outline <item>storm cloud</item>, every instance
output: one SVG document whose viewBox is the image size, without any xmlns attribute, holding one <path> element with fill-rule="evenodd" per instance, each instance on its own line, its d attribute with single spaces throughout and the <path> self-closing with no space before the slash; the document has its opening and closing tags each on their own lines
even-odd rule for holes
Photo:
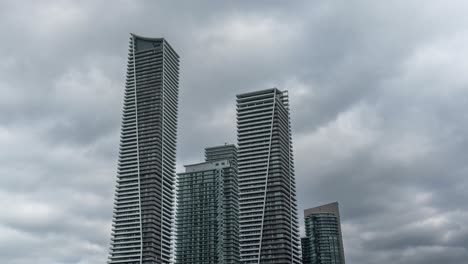
<svg viewBox="0 0 468 264">
<path fill-rule="evenodd" d="M 3 35 L 0 45 L 0 208 L 0 263 L 17 264 L 104 264 L 108 254 L 129 33 L 166 38 L 181 57 L 178 147 L 178 169 L 189 162 L 202 161 L 203 147 L 236 142 L 235 94 L 273 87 L 289 90 L 290 96 L 300 221 L 303 209 L 334 201 L 340 202 L 346 260 L 351 264 L 387 263 L 392 264 L 459 264 L 468 261 L 468 162 L 468 21 L 466 1 L 402 1 L 158 1 L 0 1 L 0 31 Z"/>
</svg>

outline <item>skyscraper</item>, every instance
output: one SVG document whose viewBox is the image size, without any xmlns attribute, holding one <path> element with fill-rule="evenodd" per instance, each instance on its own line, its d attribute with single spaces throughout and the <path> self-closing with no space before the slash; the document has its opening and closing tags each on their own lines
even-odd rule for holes
<svg viewBox="0 0 468 264">
<path fill-rule="evenodd" d="M 225 159 L 229 160 L 230 166 L 223 169 L 223 180 L 224 178 L 223 187 L 224 188 L 223 195 L 223 211 L 224 241 L 223 247 L 225 263 L 234 263 L 238 264 L 240 260 L 239 247 L 239 195 L 238 176 L 237 153 L 237 147 L 234 145 L 226 144 L 222 146 L 209 147 L 205 149 L 205 158 L 207 162 Z"/>
<path fill-rule="evenodd" d="M 241 263 L 280 263 L 284 264 L 293 263 L 301 263 L 299 244 L 299 238 L 295 182 L 292 147 L 288 96 L 287 92 L 274 88 L 270 89 L 237 95 L 238 164 L 240 199 L 240 231 Z"/>
<path fill-rule="evenodd" d="M 302 264 L 311 264 L 310 249 L 310 241 L 308 237 L 302 237 L 301 240 L 302 258 Z"/>
<path fill-rule="evenodd" d="M 227 264 L 239 263 L 238 215 L 238 193 L 236 156 L 237 148 L 233 145 L 226 145 L 217 147 L 205 148 L 206 162 L 185 166 L 186 172 L 178 174 L 179 178 L 179 184 L 177 218 L 177 234 L 176 263 L 181 264 L 206 263 Z"/>
<path fill-rule="evenodd" d="M 307 252 L 303 257 L 309 257 L 308 259 L 304 259 L 304 263 L 317 264 L 345 264 L 344 253 L 339 211 L 338 202 L 332 203 L 304 210 L 306 238 L 304 238 L 306 247 L 303 248 L 303 252 Z"/>
<path fill-rule="evenodd" d="M 109 263 L 132 264 L 140 263 L 163 264 L 169 263 L 171 256 L 171 252 L 174 199 L 177 125 L 179 57 L 166 40 L 161 38 L 150 38 L 138 36 L 131 34 L 130 42 L 126 83 L 124 97 L 117 179 L 114 207 L 111 244 L 109 258 Z"/>
</svg>

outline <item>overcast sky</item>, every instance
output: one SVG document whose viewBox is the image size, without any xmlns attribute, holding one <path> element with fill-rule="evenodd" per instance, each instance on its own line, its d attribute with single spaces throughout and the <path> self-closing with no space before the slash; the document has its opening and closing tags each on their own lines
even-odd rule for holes
<svg viewBox="0 0 468 264">
<path fill-rule="evenodd" d="M 125 74 L 130 32 L 153 37 L 165 37 L 181 57 L 178 157 L 179 172 L 183 164 L 203 160 L 203 147 L 235 142 L 235 94 L 273 86 L 290 91 L 300 221 L 303 226 L 303 209 L 334 201 L 340 202 L 346 260 L 348 264 L 463 264 L 468 260 L 468 32 L 468 2 L 447 0 L 341 1 L 325 0 L 299 1 L 177 1 L 51 1 L 1 1 L 0 6 L 0 211 L 0 264 L 100 264 L 106 262 L 109 245 Z"/>
</svg>

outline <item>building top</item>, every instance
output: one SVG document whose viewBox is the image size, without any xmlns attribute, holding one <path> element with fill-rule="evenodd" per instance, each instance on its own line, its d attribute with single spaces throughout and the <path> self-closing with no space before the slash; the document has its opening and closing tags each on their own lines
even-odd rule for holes
<svg viewBox="0 0 468 264">
<path fill-rule="evenodd" d="M 185 169 L 185 173 L 196 172 L 211 170 L 220 169 L 230 167 L 230 161 L 228 160 L 215 160 L 217 161 L 212 161 L 199 163 L 187 165 L 184 165 Z"/>
<path fill-rule="evenodd" d="M 170 49 L 170 50 L 179 60 L 179 56 L 165 38 L 159 38 L 147 37 L 141 36 L 133 33 L 129 33 L 134 40 L 136 45 L 136 51 L 156 48 L 162 45 L 163 44 Z"/>
<path fill-rule="evenodd" d="M 164 41 L 164 38 L 160 38 L 148 37 L 138 35 L 134 33 L 130 33 L 131 36 L 136 39 L 146 40 L 149 41 L 160 42 Z"/>
<path fill-rule="evenodd" d="M 331 203 L 323 205 L 317 207 L 311 208 L 304 210 L 304 217 L 309 217 L 307 216 L 313 215 L 327 213 L 333 214 L 338 216 L 339 218 L 339 207 L 338 202 L 335 202 Z"/>
<path fill-rule="evenodd" d="M 262 90 L 252 91 L 254 92 L 248 92 L 236 95 L 237 99 L 241 99 L 259 95 L 271 93 L 271 92 L 275 91 L 278 93 L 283 93 L 288 91 L 284 90 L 286 91 L 282 91 L 275 87 L 271 88 Z"/>
<path fill-rule="evenodd" d="M 235 145 L 226 143 L 225 145 L 210 147 L 205 148 L 205 161 L 213 161 L 220 160 L 224 159 L 235 160 L 237 155 L 237 148 Z"/>
<path fill-rule="evenodd" d="M 229 148 L 236 149 L 237 151 L 237 147 L 233 144 L 231 144 L 225 143 L 224 145 L 220 145 L 211 147 L 207 147 L 206 146 L 205 151 L 209 150 L 213 150 L 224 149 Z"/>
</svg>

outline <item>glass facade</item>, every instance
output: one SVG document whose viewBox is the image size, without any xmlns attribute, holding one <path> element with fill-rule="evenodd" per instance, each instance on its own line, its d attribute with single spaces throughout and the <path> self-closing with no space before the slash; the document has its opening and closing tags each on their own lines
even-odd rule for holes
<svg viewBox="0 0 468 264">
<path fill-rule="evenodd" d="M 165 264 L 171 261 L 175 197 L 175 175 L 179 64 L 179 57 L 166 40 L 159 38 L 149 38 L 132 35 L 130 41 L 126 83 L 124 97 L 117 179 L 114 207 L 109 263 L 114 264 Z"/>
<path fill-rule="evenodd" d="M 333 203 L 314 208 L 305 210 L 305 216 L 306 246 L 303 245 L 303 251 L 304 263 L 319 264 L 345 264 L 341 231 L 338 207 L 338 203 Z"/>
<path fill-rule="evenodd" d="M 234 145 L 224 145 L 226 146 L 214 147 L 205 149 L 206 162 L 185 166 L 186 172 L 178 174 L 179 184 L 177 217 L 176 262 L 181 264 L 204 263 L 213 263 L 228 264 L 239 263 L 238 213 L 238 195 L 236 155 L 237 149 Z"/>
<path fill-rule="evenodd" d="M 224 239 L 223 249 L 224 253 L 224 263 L 234 263 L 238 264 L 240 259 L 239 250 L 239 196 L 238 177 L 237 154 L 237 146 L 225 144 L 224 146 L 209 147 L 205 149 L 205 158 L 207 162 L 225 159 L 229 160 L 230 166 L 223 169 L 223 189 L 224 187 L 223 196 L 223 214 L 224 221 L 223 225 Z"/>
<path fill-rule="evenodd" d="M 310 259 L 310 242 L 308 237 L 305 237 L 301 238 L 302 258 L 303 262 L 301 263 L 306 264 L 311 264 Z"/>
</svg>

